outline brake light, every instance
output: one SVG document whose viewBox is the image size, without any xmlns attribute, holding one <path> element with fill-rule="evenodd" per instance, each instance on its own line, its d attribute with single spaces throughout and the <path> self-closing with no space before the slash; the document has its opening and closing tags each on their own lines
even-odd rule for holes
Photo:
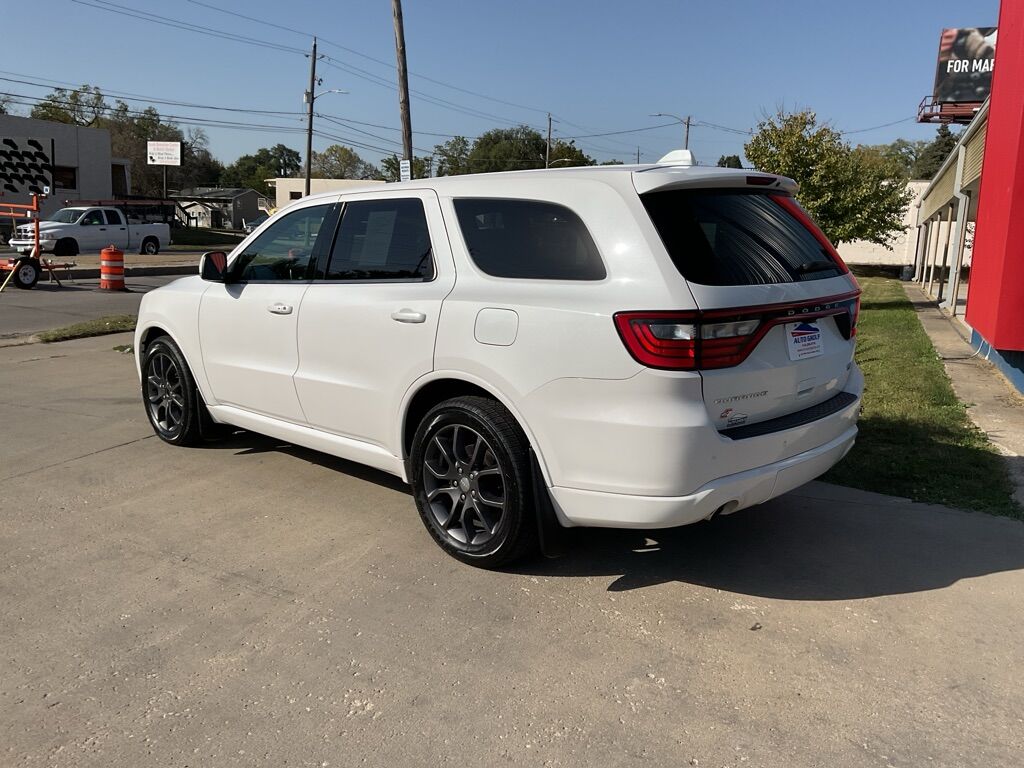
<svg viewBox="0 0 1024 768">
<path fill-rule="evenodd" d="M 814 301 L 741 308 L 675 312 L 655 311 L 632 311 L 615 313 L 614 320 L 619 335 L 630 354 L 640 363 L 649 367 L 668 370 L 703 370 L 733 367 L 743 362 L 772 327 L 782 324 L 834 316 L 839 333 L 848 340 L 855 336 L 860 304 L 860 290 L 843 294 Z"/>
<path fill-rule="evenodd" d="M 760 325 L 760 318 L 749 318 L 737 321 L 694 323 L 698 313 L 638 313 L 627 312 L 615 314 L 615 322 L 621 337 L 635 359 L 650 367 L 674 370 L 691 370 L 730 367 L 739 364 L 746 357 L 748 344 Z"/>
</svg>

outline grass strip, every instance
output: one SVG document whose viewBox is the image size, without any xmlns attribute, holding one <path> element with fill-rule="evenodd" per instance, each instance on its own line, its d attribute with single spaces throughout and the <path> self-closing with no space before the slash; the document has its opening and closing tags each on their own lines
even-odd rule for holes
<svg viewBox="0 0 1024 768">
<path fill-rule="evenodd" d="M 942 364 L 899 281 L 880 277 L 860 278 L 863 293 L 857 339 L 857 361 L 865 375 L 866 385 L 858 441 L 849 455 L 823 477 L 824 481 L 927 502 L 1021 518 L 1023 513 L 1011 498 L 1012 486 L 1005 463 L 980 429 L 971 422 L 964 405 L 957 398 Z"/>
<path fill-rule="evenodd" d="M 110 315 L 60 328 L 39 333 L 38 336 L 41 341 L 49 343 L 130 331 L 135 329 L 137 319 L 136 315 Z"/>
</svg>

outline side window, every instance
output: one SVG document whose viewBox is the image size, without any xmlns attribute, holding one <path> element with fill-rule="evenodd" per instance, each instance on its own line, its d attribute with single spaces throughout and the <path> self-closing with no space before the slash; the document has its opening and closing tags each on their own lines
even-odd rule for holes
<svg viewBox="0 0 1024 768">
<path fill-rule="evenodd" d="M 329 280 L 375 280 L 430 279 L 433 275 L 432 248 L 422 202 L 417 199 L 391 199 L 385 200 L 352 202 L 345 205 L 339 230 L 331 255 L 325 278 Z"/>
<path fill-rule="evenodd" d="M 606 271 L 593 239 L 579 216 L 564 206 L 541 201 L 502 199 L 467 198 L 455 200 L 454 204 L 462 233 L 472 259 L 478 268 L 489 275 L 507 278 L 569 280 L 600 280 L 605 278 Z"/>
<path fill-rule="evenodd" d="M 118 226 L 123 224 L 120 213 L 116 211 L 110 210 L 104 211 L 106 219 L 108 225 L 116 225 Z"/>
<path fill-rule="evenodd" d="M 103 212 L 97 209 L 92 209 L 87 212 L 80 221 L 80 225 L 86 225 L 90 226 L 99 225 L 104 225 Z"/>
<path fill-rule="evenodd" d="M 232 265 L 232 272 L 240 282 L 294 280 L 306 280 L 311 278 L 310 267 L 313 251 L 324 220 L 331 208 L 331 203 L 299 209 L 283 216 L 247 246 Z"/>
</svg>

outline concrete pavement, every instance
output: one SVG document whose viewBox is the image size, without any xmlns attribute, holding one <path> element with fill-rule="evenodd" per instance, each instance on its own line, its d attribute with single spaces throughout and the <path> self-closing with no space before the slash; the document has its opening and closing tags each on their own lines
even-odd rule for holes
<svg viewBox="0 0 1024 768">
<path fill-rule="evenodd" d="M 758 509 L 668 532 L 586 531 L 576 539 L 572 555 L 503 572 L 476 571 L 442 555 L 426 534 L 403 487 L 387 475 L 249 434 L 202 449 L 172 449 L 153 437 L 140 404 L 132 357 L 111 350 L 128 335 L 0 350 L 0 602 L 0 764 L 54 766 L 353 766 L 520 764 L 570 766 L 1017 766 L 1024 746 L 1024 647 L 1019 638 L 1020 597 L 1024 592 L 1024 524 L 814 483 Z"/>
</svg>

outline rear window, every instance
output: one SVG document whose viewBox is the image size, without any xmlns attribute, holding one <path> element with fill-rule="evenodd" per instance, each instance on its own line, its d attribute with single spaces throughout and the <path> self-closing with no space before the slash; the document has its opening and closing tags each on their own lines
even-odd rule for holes
<svg viewBox="0 0 1024 768">
<path fill-rule="evenodd" d="M 565 280 L 600 280 L 606 277 L 605 268 L 593 240 L 581 219 L 565 206 L 539 201 L 472 198 L 454 200 L 462 233 L 474 263 L 486 274 L 506 278 Z"/>
<path fill-rule="evenodd" d="M 687 281 L 701 284 L 723 286 L 786 283 L 835 277 L 844 271 L 824 245 L 805 226 L 770 195 L 732 190 L 672 190 L 643 195 L 642 200 L 675 266 Z"/>
</svg>

